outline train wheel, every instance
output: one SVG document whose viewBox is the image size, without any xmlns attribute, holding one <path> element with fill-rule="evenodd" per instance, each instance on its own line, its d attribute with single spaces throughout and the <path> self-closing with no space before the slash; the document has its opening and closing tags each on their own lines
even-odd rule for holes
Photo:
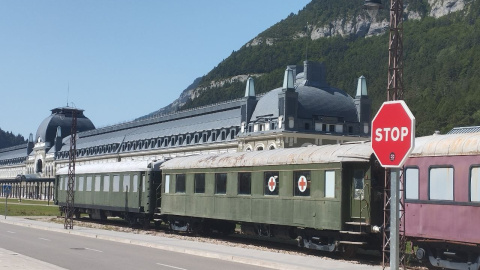
<svg viewBox="0 0 480 270">
<path fill-rule="evenodd" d="M 352 245 L 346 245 L 345 247 L 344 245 L 342 256 L 343 257 L 346 259 L 350 259 L 350 258 L 354 257 L 357 251 L 357 247 Z"/>
</svg>

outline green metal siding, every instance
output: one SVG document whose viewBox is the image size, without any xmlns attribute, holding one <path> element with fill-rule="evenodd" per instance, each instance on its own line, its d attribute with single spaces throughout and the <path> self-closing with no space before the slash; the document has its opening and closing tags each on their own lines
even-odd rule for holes
<svg viewBox="0 0 480 270">
<path fill-rule="evenodd" d="M 350 217 L 345 212 L 351 209 L 341 206 L 350 202 L 349 195 L 350 189 L 343 190 L 350 185 L 348 179 L 342 179 L 343 172 L 341 163 L 329 163 L 324 164 L 289 165 L 279 166 L 248 167 L 236 168 L 197 169 L 187 172 L 187 192 L 183 194 L 176 194 L 171 192 L 162 196 L 162 213 L 168 214 L 197 217 L 204 217 L 236 221 L 296 226 L 330 230 L 342 230 L 342 224 Z M 310 196 L 306 197 L 293 196 L 294 192 L 293 171 L 311 171 L 311 177 Z M 264 171 L 279 171 L 279 195 L 264 195 Z M 238 172 L 252 172 L 251 195 L 237 195 L 238 189 Z M 325 198 L 325 170 L 335 170 L 335 198 Z M 224 173 L 228 172 L 227 189 L 227 194 L 214 194 L 215 173 Z M 193 173 L 205 173 L 205 194 L 193 194 Z M 174 175 L 185 171 L 164 170 L 164 175 L 170 175 L 170 187 L 174 186 Z"/>
</svg>

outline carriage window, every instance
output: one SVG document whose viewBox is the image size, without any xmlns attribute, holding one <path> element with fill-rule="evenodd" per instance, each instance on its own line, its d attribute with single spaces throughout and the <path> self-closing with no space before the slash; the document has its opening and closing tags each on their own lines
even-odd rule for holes
<svg viewBox="0 0 480 270">
<path fill-rule="evenodd" d="M 328 198 L 335 198 L 335 171 L 325 171 L 325 197 Z"/>
<path fill-rule="evenodd" d="M 251 173 L 247 172 L 243 173 L 238 173 L 238 194 L 245 195 L 250 195 L 251 193 Z"/>
<path fill-rule="evenodd" d="M 170 175 L 165 175 L 165 189 L 164 193 L 169 193 L 170 189 Z M 143 182 L 142 182 L 144 185 L 144 175 L 143 178 Z"/>
<path fill-rule="evenodd" d="M 110 175 L 105 175 L 104 178 L 103 187 L 103 191 L 105 192 L 109 192 L 110 190 Z"/>
<path fill-rule="evenodd" d="M 120 175 L 113 175 L 112 190 L 114 192 L 119 192 L 120 190 Z"/>
<path fill-rule="evenodd" d="M 96 175 L 95 178 L 95 191 L 100 191 L 101 181 L 101 177 L 100 175 Z"/>
<path fill-rule="evenodd" d="M 199 173 L 194 175 L 194 192 L 197 193 L 205 193 L 205 174 L 203 173 Z"/>
<path fill-rule="evenodd" d="M 185 178 L 185 174 L 178 174 L 176 175 L 175 192 L 178 193 L 185 193 L 186 187 Z"/>
<path fill-rule="evenodd" d="M 68 186 L 69 178 L 67 175 L 64 179 L 65 179 L 64 182 L 65 189 L 63 189 L 67 191 L 68 190 Z"/>
<path fill-rule="evenodd" d="M 64 186 L 65 188 L 63 189 L 67 191 L 68 189 L 68 181 L 69 177 L 65 177 L 63 178 L 64 180 Z"/>
<path fill-rule="evenodd" d="M 362 200 L 364 196 L 364 174 L 363 170 L 355 170 L 354 175 L 354 199 L 357 200 Z"/>
<path fill-rule="evenodd" d="M 419 199 L 419 169 L 417 168 L 406 168 L 405 173 L 405 198 L 408 199 Z"/>
<path fill-rule="evenodd" d="M 59 190 L 64 190 L 64 186 L 65 176 L 64 178 L 63 176 L 59 178 L 60 182 L 59 183 Z"/>
<path fill-rule="evenodd" d="M 78 191 L 83 191 L 84 185 L 84 177 L 82 176 L 78 178 L 78 183 L 79 181 L 78 186 Z"/>
<path fill-rule="evenodd" d="M 310 196 L 310 190 L 311 180 L 310 171 L 296 171 L 298 172 L 294 172 L 293 176 L 294 192 L 294 196 Z"/>
<path fill-rule="evenodd" d="M 215 176 L 215 194 L 226 194 L 227 178 L 227 174 L 225 173 L 216 173 Z"/>
<path fill-rule="evenodd" d="M 470 201 L 475 202 L 480 202 L 480 167 L 473 167 L 471 168 L 470 177 Z"/>
<path fill-rule="evenodd" d="M 132 189 L 133 187 L 133 192 L 138 192 L 138 174 L 134 174 L 133 178 Z"/>
<path fill-rule="evenodd" d="M 142 184 L 141 182 L 142 188 L 142 192 L 145 192 L 146 188 L 146 178 L 145 174 L 143 174 L 141 175 L 142 179 Z M 168 181 L 168 185 L 169 183 L 171 181 Z"/>
<path fill-rule="evenodd" d="M 124 192 L 127 192 L 131 190 L 130 178 L 130 174 L 125 174 L 123 177 L 123 182 L 122 187 Z"/>
<path fill-rule="evenodd" d="M 450 167 L 448 168 L 431 168 L 429 174 L 429 198 L 432 200 L 453 200 L 453 191 L 454 181 L 453 177 L 454 169 Z"/>
<path fill-rule="evenodd" d="M 265 172 L 264 175 L 264 195 L 278 195 L 279 193 L 279 173 L 277 172 Z"/>
<path fill-rule="evenodd" d="M 90 176 L 87 176 L 86 185 L 86 191 L 92 191 L 92 178 L 94 177 Z"/>
</svg>

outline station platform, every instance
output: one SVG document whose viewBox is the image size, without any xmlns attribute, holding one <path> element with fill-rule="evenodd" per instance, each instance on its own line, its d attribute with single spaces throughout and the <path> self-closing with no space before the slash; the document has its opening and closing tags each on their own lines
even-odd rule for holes
<svg viewBox="0 0 480 270">
<path fill-rule="evenodd" d="M 310 255 L 295 255 L 266 251 L 201 242 L 156 236 L 82 227 L 76 226 L 71 230 L 64 229 L 64 225 L 56 223 L 38 220 L 31 218 L 8 216 L 5 220 L 5 217 L 0 215 L 0 222 L 21 226 L 58 232 L 136 245 L 206 257 L 276 269 L 303 270 L 320 269 L 339 270 L 356 269 L 361 270 L 382 269 L 381 265 L 375 265 L 361 264 L 357 262 L 353 262 L 337 260 Z M 32 269 L 47 269 L 51 270 L 64 269 L 20 254 L 15 253 L 3 248 L 0 243 L 0 268 L 4 268 L 21 270 Z"/>
</svg>

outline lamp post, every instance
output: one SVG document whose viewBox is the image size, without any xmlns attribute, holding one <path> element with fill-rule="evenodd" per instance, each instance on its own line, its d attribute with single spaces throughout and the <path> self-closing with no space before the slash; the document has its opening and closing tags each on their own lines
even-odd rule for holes
<svg viewBox="0 0 480 270">
<path fill-rule="evenodd" d="M 402 222 L 402 230 L 404 230 L 404 206 L 400 210 L 400 181 L 402 180 L 400 176 L 400 169 L 386 169 L 385 175 L 384 214 L 384 230 L 383 253 L 383 266 L 385 269 L 386 253 L 390 252 L 390 269 L 399 269 L 400 261 L 403 260 L 403 255 L 400 259 L 400 252 L 403 248 L 400 237 L 400 222 Z M 388 77 L 387 86 L 387 101 L 402 100 L 404 95 L 403 78 L 403 0 L 390 0 L 389 49 Z M 383 7 L 380 0 L 364 0 L 364 7 L 368 12 L 377 11 Z M 386 235 L 385 228 L 390 228 L 390 236 Z M 399 215 L 402 210 L 403 215 Z M 387 208 L 390 204 L 390 209 Z"/>
</svg>

